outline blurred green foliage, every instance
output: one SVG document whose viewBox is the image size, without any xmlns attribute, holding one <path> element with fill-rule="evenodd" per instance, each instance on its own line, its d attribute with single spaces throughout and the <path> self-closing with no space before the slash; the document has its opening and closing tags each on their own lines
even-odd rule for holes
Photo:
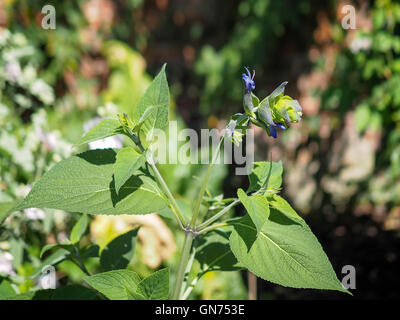
<svg viewBox="0 0 400 320">
<path fill-rule="evenodd" d="M 0 45 L 0 223 L 13 203 L 26 195 L 31 185 L 55 163 L 75 152 L 72 146 L 87 128 L 103 117 L 113 117 L 120 111 L 131 112 L 152 78 L 145 70 L 155 71 L 165 61 L 172 64 L 171 85 L 180 96 L 176 96 L 178 111 L 172 113 L 182 127 L 186 126 L 179 114 L 189 113 L 190 127 L 197 127 L 204 119 L 192 118 L 192 111 L 197 111 L 197 101 L 202 116 L 230 114 L 241 110 L 243 89 L 240 77 L 245 65 L 257 70 L 257 94 L 263 96 L 281 80 L 290 80 L 288 91 L 293 96 L 306 94 L 319 100 L 317 112 L 308 112 L 309 104 L 300 102 L 305 110 L 301 127 L 281 134 L 280 149 L 287 172 L 284 177 L 290 197 L 294 199 L 297 206 L 320 217 L 329 205 L 334 213 L 341 212 L 353 215 L 359 205 L 371 205 L 370 213 L 385 211 L 384 220 L 400 203 L 400 3 L 388 0 L 367 1 L 366 18 L 372 28 L 360 28 L 348 42 L 350 31 L 342 29 L 336 16 L 340 1 L 333 0 L 326 3 L 310 0 L 291 1 L 249 0 L 232 2 L 229 6 L 203 1 L 202 10 L 192 10 L 190 0 L 186 6 L 174 1 L 167 2 L 171 10 L 158 5 L 164 1 L 148 2 L 132 0 L 114 2 L 103 0 L 98 15 L 92 0 L 53 1 L 57 17 L 57 30 L 43 30 L 40 26 L 41 8 L 50 1 L 7 0 L 1 2 Z M 40 250 L 47 243 L 64 242 L 78 217 L 72 214 L 54 210 L 26 210 L 22 213 L 12 215 L 0 228 L 0 298 L 38 288 L 35 279 L 28 279 L 41 265 Z M 221 274 L 212 272 L 206 275 L 192 294 L 192 298 L 246 299 L 246 288 L 239 272 Z M 161 170 L 173 192 L 183 195 L 179 204 L 183 209 L 190 208 L 197 190 L 188 186 L 191 176 L 202 176 L 203 166 L 164 165 Z M 315 44 L 323 48 L 333 45 L 335 53 L 333 68 L 325 87 L 315 82 L 307 94 L 295 80 L 314 72 L 327 73 L 332 67 L 328 57 L 322 53 L 317 59 L 308 59 Z M 228 179 L 228 167 L 220 166 L 212 177 L 209 197 L 215 198 L 239 181 L 234 178 Z M 359 179 L 342 179 L 347 165 L 342 155 L 344 149 L 357 150 L 351 162 L 354 169 L 361 169 L 372 157 L 372 164 Z M 64 261 L 58 267 L 62 274 L 60 282 L 77 283 L 82 280 L 83 272 L 70 261 Z M 328 40 L 316 41 L 319 12 L 324 12 L 329 22 Z M 120 232 L 114 225 L 98 222 L 104 232 L 104 238 L 95 240 L 105 244 Z M 192 45 L 196 49 L 192 65 L 180 56 L 182 45 Z M 148 275 L 152 269 L 135 258 L 130 266 L 141 275 Z M 179 101 L 195 95 L 196 99 L 192 109 L 179 109 Z M 255 151 L 265 160 L 271 146 L 269 142 Z M 94 257 L 86 260 L 89 271 L 97 270 L 100 263 Z M 176 252 L 171 258 L 162 260 L 164 265 L 172 265 L 179 258 Z M 366 144 L 369 152 L 366 158 L 355 147 Z M 320 130 L 328 117 L 329 134 L 322 136 Z M 346 123 L 348 114 L 354 116 L 354 128 L 349 129 Z M 84 245 L 90 242 L 95 231 L 91 230 L 82 240 Z M 328 189 L 325 182 L 327 177 L 340 187 Z M 210 10 L 215 8 L 220 22 L 212 21 Z M 144 244 L 138 243 L 138 254 L 145 254 L 147 249 Z M 187 79 L 199 83 L 195 91 Z M 352 129 L 356 130 L 356 140 L 350 140 Z M 175 225 L 165 218 L 167 226 L 174 230 Z M 310 160 L 303 167 L 303 158 Z M 304 158 L 305 150 L 312 155 Z M 176 238 L 178 247 L 183 239 Z M 307 199 L 305 204 L 297 198 Z M 226 31 L 219 36 L 220 28 Z M 356 1 L 356 10 L 361 11 Z"/>
</svg>

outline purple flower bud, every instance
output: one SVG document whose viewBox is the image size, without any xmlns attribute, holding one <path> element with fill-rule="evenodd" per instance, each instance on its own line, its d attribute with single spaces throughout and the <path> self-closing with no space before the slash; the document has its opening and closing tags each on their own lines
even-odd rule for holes
<svg viewBox="0 0 400 320">
<path fill-rule="evenodd" d="M 245 87 L 246 92 L 247 92 L 251 91 L 255 89 L 255 81 L 254 83 L 255 70 L 253 70 L 253 74 L 252 75 L 247 67 L 245 67 L 245 69 L 247 72 L 247 74 L 245 73 L 242 74 L 242 80 L 244 81 Z"/>
</svg>

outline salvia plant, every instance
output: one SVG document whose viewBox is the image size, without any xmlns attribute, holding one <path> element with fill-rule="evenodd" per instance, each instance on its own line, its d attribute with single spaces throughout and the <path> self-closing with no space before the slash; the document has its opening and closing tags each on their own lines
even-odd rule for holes
<svg viewBox="0 0 400 320">
<path fill-rule="evenodd" d="M 349 293 L 341 284 L 320 244 L 306 223 L 280 194 L 283 169 L 281 162 L 255 162 L 248 175 L 249 185 L 248 190 L 237 189 L 237 198 L 226 198 L 210 199 L 207 189 L 207 184 L 224 139 L 229 139 L 237 145 L 251 124 L 264 128 L 268 135 L 276 138 L 278 130 L 286 130 L 291 123 L 299 121 L 302 115 L 301 108 L 297 101 L 284 94 L 286 81 L 261 101 L 253 92 L 255 88 L 254 75 L 247 68 L 242 77 L 244 84 L 244 112 L 232 116 L 204 176 L 189 220 L 183 213 L 160 172 L 151 147 L 154 142 L 149 133 L 154 129 L 165 129 L 168 124 L 168 113 L 170 98 L 164 65 L 147 90 L 130 116 L 123 114 L 117 119 L 105 119 L 83 136 L 77 146 L 118 134 L 126 135 L 133 141 L 132 147 L 118 149 L 95 149 L 72 156 L 54 165 L 34 186 L 26 198 L 11 211 L 16 211 L 28 208 L 52 208 L 81 213 L 81 217 L 73 228 L 68 243 L 47 245 L 42 249 L 41 256 L 46 255 L 42 265 L 54 265 L 66 259 L 73 260 L 87 275 L 84 280 L 104 298 L 113 299 L 186 299 L 199 279 L 208 272 L 215 270 L 227 271 L 247 269 L 262 279 L 287 287 L 333 290 Z M 178 266 L 173 270 L 171 287 L 169 268 L 162 269 L 142 279 L 127 267 L 133 256 L 138 229 L 134 229 L 113 239 L 100 253 L 98 247 L 91 245 L 82 247 L 80 241 L 88 225 L 88 215 L 149 214 L 165 209 L 170 210 L 185 237 Z M 90 274 L 82 261 L 88 257 L 100 257 L 101 273 Z M 237 205 L 242 205 L 247 213 L 241 217 L 227 218 L 228 213 Z M 201 267 L 196 276 L 188 277 L 195 259 Z M 205 207 L 208 214 L 199 214 Z"/>
</svg>

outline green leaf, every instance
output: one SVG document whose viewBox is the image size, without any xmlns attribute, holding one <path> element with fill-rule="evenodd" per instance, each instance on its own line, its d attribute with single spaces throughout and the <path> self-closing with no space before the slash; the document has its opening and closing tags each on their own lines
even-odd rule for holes
<svg viewBox="0 0 400 320">
<path fill-rule="evenodd" d="M 36 270 L 30 277 L 32 279 L 37 277 L 42 273 L 42 269 L 47 266 L 50 266 L 48 265 L 54 266 L 63 261 L 70 258 L 70 253 L 67 249 L 59 248 L 45 259 Z"/>
<path fill-rule="evenodd" d="M 2 224 L 12 211 L 11 209 L 17 204 L 14 202 L 1 202 L 0 205 L 0 225 Z"/>
<path fill-rule="evenodd" d="M 138 284 L 136 292 L 144 297 L 149 300 L 164 300 L 168 299 L 169 293 L 169 271 L 168 267 L 163 269 L 155 272 L 149 276 L 144 279 Z"/>
<path fill-rule="evenodd" d="M 72 244 L 46 244 L 42 249 L 40 253 L 40 258 L 42 258 L 45 253 L 52 250 L 56 248 L 60 248 L 66 250 L 71 253 L 73 253 L 74 247 Z"/>
<path fill-rule="evenodd" d="M 281 161 L 277 162 L 272 162 L 272 169 L 271 166 L 271 162 L 254 162 L 254 167 L 252 171 L 249 175 L 250 186 L 248 192 L 258 191 L 262 187 L 268 176 L 271 168 L 271 173 L 269 177 L 268 184 L 268 189 L 278 190 L 281 187 L 282 181 L 283 166 Z"/>
<path fill-rule="evenodd" d="M 242 189 L 238 189 L 237 193 L 240 200 L 242 204 L 243 204 L 257 229 L 257 231 L 261 231 L 262 228 L 268 219 L 270 213 L 268 200 L 262 195 L 258 195 L 248 196 Z"/>
<path fill-rule="evenodd" d="M 147 138 L 147 134 L 153 129 L 164 129 L 168 123 L 168 112 L 170 101 L 169 90 L 165 72 L 165 63 L 162 68 L 142 97 L 139 101 L 134 113 L 134 117 L 136 120 L 143 119 L 143 115 L 146 115 L 141 128 L 144 138 Z M 153 108 L 150 113 L 145 111 L 149 108 Z"/>
<path fill-rule="evenodd" d="M 101 273 L 86 277 L 84 279 L 89 285 L 95 289 L 100 292 L 108 298 L 112 300 L 128 300 L 129 298 L 127 291 L 127 289 L 133 292 L 136 292 L 137 286 L 141 280 L 139 276 L 134 272 L 129 270 L 115 270 Z"/>
<path fill-rule="evenodd" d="M 358 106 L 355 111 L 354 115 L 354 119 L 357 131 L 361 132 L 366 128 L 370 121 L 371 113 L 371 111 L 368 105 L 368 104 L 363 103 Z"/>
<path fill-rule="evenodd" d="M 258 109 L 257 114 L 262 121 L 263 122 L 266 124 L 271 125 L 275 125 L 272 115 L 268 97 L 266 97 L 266 98 L 262 100 L 260 104 Z"/>
<path fill-rule="evenodd" d="M 1 278 L 0 279 L 0 300 L 5 300 L 13 296 L 15 296 L 16 293 L 14 289 L 11 285 L 11 284 L 8 280 Z"/>
<path fill-rule="evenodd" d="M 285 286 L 297 288 L 307 288 L 336 290 L 344 292 L 348 292 L 341 284 L 320 244 L 307 225 L 302 219 L 295 219 L 287 214 L 274 208 L 270 208 L 270 217 L 259 232 L 248 215 L 236 222 L 230 237 L 230 246 L 238 261 L 254 274 L 263 279 Z"/>
<path fill-rule="evenodd" d="M 259 98 L 252 92 L 251 91 L 251 95 L 253 106 L 254 108 L 258 106 L 260 102 Z"/>
<path fill-rule="evenodd" d="M 101 266 L 104 271 L 109 271 L 119 269 L 124 269 L 127 267 L 134 255 L 135 247 L 139 228 L 136 228 L 121 235 L 115 238 L 110 242 L 106 246 L 103 250 L 100 257 L 100 262 Z"/>
<path fill-rule="evenodd" d="M 99 257 L 99 253 L 100 247 L 97 245 L 93 244 L 89 244 L 80 250 L 80 257 L 83 259 L 97 257 Z"/>
<path fill-rule="evenodd" d="M 117 153 L 116 157 L 116 161 L 114 165 L 114 172 L 115 184 L 116 192 L 119 193 L 119 191 L 122 186 L 133 174 L 136 171 L 140 168 L 145 164 L 146 160 L 145 154 L 141 154 L 137 152 L 132 148 L 128 147 L 122 149 Z"/>
<path fill-rule="evenodd" d="M 200 264 L 202 272 L 202 275 L 208 272 L 213 271 L 231 271 L 240 270 L 241 268 L 236 258 L 230 249 L 229 242 L 229 235 L 224 232 L 217 230 L 209 232 L 203 237 L 199 240 L 195 242 L 196 250 L 196 259 Z"/>
<path fill-rule="evenodd" d="M 277 195 L 273 195 L 273 196 L 270 200 L 270 205 L 276 209 L 281 212 L 284 212 L 286 216 L 290 218 L 290 219 L 299 220 L 305 223 L 304 221 L 290 205 L 286 200 L 281 197 Z"/>
<path fill-rule="evenodd" d="M 93 150 L 73 156 L 58 163 L 35 184 L 26 198 L 13 210 L 19 210 L 32 207 L 52 208 L 88 214 L 109 214 L 113 215 L 124 214 L 145 214 L 155 212 L 166 207 L 166 202 L 155 181 L 146 173 L 138 171 L 122 186 L 117 196 L 113 176 L 113 164 L 115 160 L 116 152 L 110 148 L 101 150 Z"/>
<path fill-rule="evenodd" d="M 128 300 L 146 300 L 146 298 L 142 295 L 136 292 L 132 291 L 127 288 L 124 289 L 127 291 Z"/>
<path fill-rule="evenodd" d="M 283 95 L 285 88 L 288 83 L 287 81 L 284 81 L 268 96 L 270 103 L 272 102 L 278 97 L 282 95 Z"/>
<path fill-rule="evenodd" d="M 86 214 L 82 214 L 82 215 L 78 221 L 76 223 L 72 229 L 70 237 L 72 244 L 76 244 L 79 243 L 86 230 L 88 226 L 89 220 L 88 216 Z"/>
<path fill-rule="evenodd" d="M 118 134 L 123 134 L 124 132 L 120 122 L 118 120 L 112 119 L 107 119 L 103 120 L 95 126 L 78 141 L 75 145 L 78 146 L 87 143 L 102 139 Z"/>
</svg>

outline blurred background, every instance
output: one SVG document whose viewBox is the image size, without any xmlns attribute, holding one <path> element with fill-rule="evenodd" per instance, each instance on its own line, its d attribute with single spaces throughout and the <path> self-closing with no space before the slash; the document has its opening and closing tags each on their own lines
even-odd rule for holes
<svg viewBox="0 0 400 320">
<path fill-rule="evenodd" d="M 17 201 L 27 194 L 32 184 L 55 163 L 75 152 L 71 145 L 87 130 L 102 118 L 116 115 L 120 110 L 130 113 L 163 63 L 167 63 L 167 74 L 173 101 L 170 118 L 179 120 L 181 126 L 196 129 L 222 127 L 233 113 L 241 112 L 243 91 L 241 77 L 244 65 L 256 70 L 256 94 L 264 97 L 283 81 L 289 81 L 286 92 L 299 101 L 303 109 L 303 120 L 273 139 L 256 128 L 256 161 L 267 160 L 271 151 L 274 160 L 282 159 L 284 168 L 283 194 L 308 223 L 328 255 L 339 278 L 343 265 L 353 265 L 356 270 L 356 289 L 352 291 L 357 299 L 399 298 L 400 276 L 400 2 L 388 0 L 367 1 L 271 0 L 216 1 L 206 0 L 82 0 L 56 1 L 0 0 L 0 217 Z M 0 228 L 0 279 L 12 278 L 20 293 L 37 287 L 35 280 L 26 280 L 40 264 L 39 253 L 45 243 L 64 242 L 78 216 L 57 210 L 30 209 L 11 215 Z M 176 265 L 182 240 L 173 221 L 162 218 L 158 215 L 117 217 L 93 217 L 85 241 L 103 246 L 114 237 L 136 225 L 141 225 L 138 250 L 130 267 L 144 277 L 160 266 Z M 203 277 L 192 294 L 191 299 L 248 299 L 248 277 L 247 272 L 226 273 L 212 272 Z M 179 194 L 180 205 L 189 211 L 196 190 L 191 183 L 192 176 L 200 176 L 204 168 L 200 166 L 169 166 L 162 168 L 174 193 Z M 352 299 L 340 293 L 284 288 L 259 279 L 252 293 L 260 299 Z M 235 176 L 233 166 L 218 166 L 210 187 L 212 193 L 233 196 L 237 187 L 247 185 L 247 177 Z M 79 283 L 83 273 L 67 260 L 57 266 L 58 284 Z M 42 29 L 43 8 L 48 3 L 56 8 L 56 29 Z M 343 5 L 352 5 L 355 9 L 356 29 L 343 29 Z M 89 270 L 99 268 L 97 259 L 87 259 Z M 107 142 L 119 148 L 127 142 L 117 138 Z M 243 209 L 238 208 L 234 214 L 243 215 Z"/>
</svg>

